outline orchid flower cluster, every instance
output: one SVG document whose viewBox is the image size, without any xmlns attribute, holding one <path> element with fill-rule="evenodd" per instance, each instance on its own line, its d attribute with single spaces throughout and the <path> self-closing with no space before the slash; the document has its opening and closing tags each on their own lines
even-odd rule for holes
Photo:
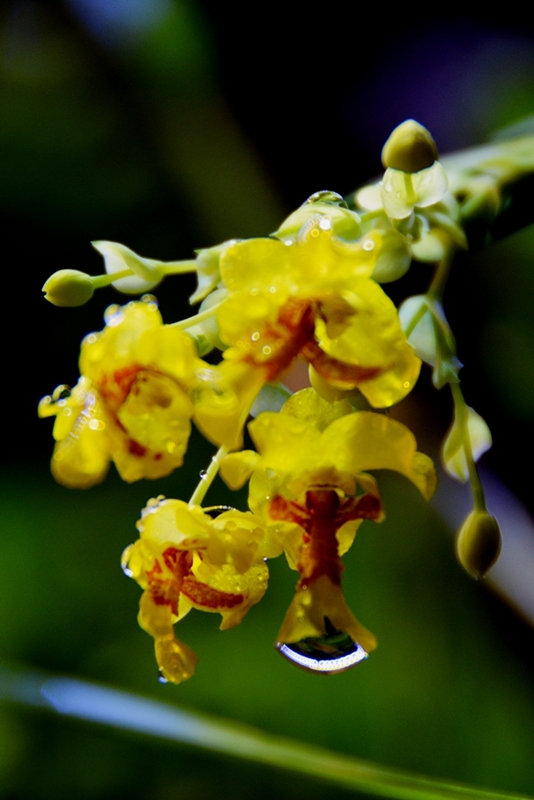
<svg viewBox="0 0 534 800">
<path fill-rule="evenodd" d="M 394 130 L 383 150 L 384 178 L 360 190 L 347 202 L 336 193 L 323 191 L 312 196 L 268 237 L 231 241 L 197 252 L 195 260 L 166 263 L 141 257 L 121 244 L 101 241 L 93 244 L 103 256 L 107 274 L 95 277 L 69 269 L 54 274 L 44 286 L 46 298 L 58 306 L 81 306 L 101 286 L 112 284 L 118 291 L 143 297 L 106 311 L 104 330 L 87 336 L 81 345 L 80 380 L 73 389 L 62 385 L 39 403 L 40 417 L 55 416 L 52 473 L 65 486 L 87 488 L 103 480 L 112 461 L 125 482 L 168 475 L 184 463 L 192 422 L 218 450 L 189 501 L 159 497 L 149 500 L 137 525 L 140 538 L 123 552 L 122 567 L 143 588 L 138 622 L 152 637 L 162 680 L 178 683 L 194 674 L 197 657 L 174 633 L 174 625 L 193 608 L 222 614 L 221 630 L 235 626 L 267 590 L 268 560 L 285 553 L 289 566 L 299 574 L 295 595 L 277 636 L 276 647 L 290 660 L 307 669 L 327 673 L 345 670 L 363 660 L 376 646 L 376 638 L 358 622 L 345 601 L 341 586 L 342 560 L 363 520 L 382 521 L 384 508 L 374 470 L 394 470 L 409 480 L 428 501 L 435 490 L 436 474 L 432 459 L 419 452 L 412 431 L 387 413 L 414 389 L 423 361 L 431 367 L 435 388 L 450 387 L 455 417 L 442 449 L 444 468 L 457 479 L 471 482 L 475 507 L 460 530 L 456 549 L 462 564 L 476 578 L 484 575 L 499 555 L 500 535 L 496 521 L 488 514 L 475 462 L 492 443 L 488 427 L 479 415 L 466 405 L 460 387 L 455 341 L 440 304 L 453 254 L 467 245 L 461 208 L 468 202 L 491 203 L 499 191 L 499 175 L 478 191 L 480 175 L 470 174 L 452 188 L 428 130 L 410 119 Z M 201 303 L 197 314 L 165 325 L 151 291 L 167 276 L 195 271 L 199 282 L 190 303 Z M 409 298 L 397 309 L 381 285 L 402 278 L 414 259 L 434 267 L 428 292 Z M 211 482 L 218 472 L 232 491 L 249 482 L 249 510 L 202 505 Z M 299 359 L 309 364 L 310 387 L 291 395 L 280 382 Z M 250 416 L 249 431 L 255 450 L 242 450 L 244 429 Z"/>
</svg>

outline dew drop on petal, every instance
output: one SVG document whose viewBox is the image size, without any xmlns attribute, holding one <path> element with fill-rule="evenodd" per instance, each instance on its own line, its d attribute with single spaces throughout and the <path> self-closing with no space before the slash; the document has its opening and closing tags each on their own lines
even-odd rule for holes
<svg viewBox="0 0 534 800">
<path fill-rule="evenodd" d="M 97 341 L 98 337 L 95 333 L 91 333 L 84 338 L 82 342 L 82 345 L 89 345 L 93 344 Z"/>
<path fill-rule="evenodd" d="M 158 302 L 156 297 L 151 294 L 147 293 L 141 296 L 141 301 L 145 303 L 149 306 L 150 310 L 154 310 L 158 309 Z"/>
<path fill-rule="evenodd" d="M 209 515 L 210 517 L 214 519 L 221 514 L 230 511 L 234 510 L 232 506 L 224 505 L 219 505 L 215 506 L 209 507 L 202 509 L 204 513 Z"/>
<path fill-rule="evenodd" d="M 168 681 L 165 677 L 162 670 L 160 669 L 158 672 L 158 677 L 157 679 L 160 684 L 166 684 L 169 682 Z"/>
<path fill-rule="evenodd" d="M 260 333 L 257 331 L 255 331 L 251 336 L 252 341 L 256 342 L 257 341 L 258 341 L 260 337 Z"/>
<path fill-rule="evenodd" d="M 131 551 L 133 547 L 133 544 L 131 544 L 125 548 L 121 556 L 121 560 L 120 562 L 123 573 L 128 577 L 133 577 L 133 571 L 129 568 L 128 564 Z"/>
<path fill-rule="evenodd" d="M 371 239 L 367 239 L 363 241 L 362 245 L 363 249 L 367 251 L 371 251 L 374 249 L 375 245 L 374 241 Z"/>
<path fill-rule="evenodd" d="M 201 480 L 205 480 L 207 477 L 207 471 L 205 470 L 201 470 L 199 473 Z"/>
</svg>

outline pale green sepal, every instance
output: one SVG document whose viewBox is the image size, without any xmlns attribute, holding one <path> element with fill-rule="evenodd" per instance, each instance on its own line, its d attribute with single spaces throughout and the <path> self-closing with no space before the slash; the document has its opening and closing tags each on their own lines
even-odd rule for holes
<svg viewBox="0 0 534 800">
<path fill-rule="evenodd" d="M 442 237 L 439 231 L 432 230 L 417 242 L 412 243 L 412 252 L 414 260 L 419 262 L 435 264 L 443 260 L 447 253 L 447 246 Z"/>
<path fill-rule="evenodd" d="M 187 332 L 195 341 L 200 358 L 216 348 L 222 351 L 227 347 L 220 338 L 219 326 L 217 321 L 216 312 L 212 316 L 188 327 Z M 209 294 L 202 303 L 199 308 L 199 314 L 214 306 L 222 302 L 228 294 L 228 291 L 224 288 L 214 290 Z"/>
<path fill-rule="evenodd" d="M 418 357 L 434 368 L 432 378 L 435 388 L 440 389 L 448 383 L 458 381 L 458 375 L 462 365 L 456 356 L 456 346 L 454 337 L 446 319 L 441 304 L 427 295 L 420 295 L 406 299 L 399 309 L 399 318 L 409 344 L 413 347 Z"/>
<path fill-rule="evenodd" d="M 473 459 L 475 463 L 492 445 L 492 437 L 489 428 L 481 416 L 471 408 L 467 406 L 467 424 L 456 415 L 443 446 L 442 456 L 445 469 L 453 477 L 465 483 L 469 477 L 469 473 L 465 449 L 465 435 L 469 436 Z"/>
<path fill-rule="evenodd" d="M 411 248 L 405 236 L 397 230 L 392 228 L 382 233 L 382 242 L 377 261 L 372 274 L 372 279 L 379 283 L 392 282 L 402 277 L 408 270 L 410 266 L 412 257 Z"/>
<path fill-rule="evenodd" d="M 391 168 L 387 169 L 384 175 L 381 192 L 382 204 L 388 216 L 393 219 L 406 219 L 415 207 L 427 207 L 440 201 L 447 190 L 448 184 L 447 174 L 439 162 L 435 162 L 431 167 L 412 174 Z"/>
<path fill-rule="evenodd" d="M 164 264 L 159 261 L 143 258 L 127 247 L 119 243 L 108 241 L 95 241 L 91 244 L 104 258 L 106 272 L 110 275 L 129 269 L 133 274 L 113 282 L 113 286 L 120 291 L 127 294 L 138 294 L 149 291 L 155 287 L 163 278 L 165 274 Z"/>
<path fill-rule="evenodd" d="M 435 350 L 437 346 L 434 327 L 432 321 L 432 315 L 428 306 L 425 294 L 408 298 L 401 305 L 398 310 L 399 319 L 403 330 L 407 336 L 408 342 L 414 349 L 418 357 L 426 363 L 435 366 L 437 354 Z"/>
<path fill-rule="evenodd" d="M 234 239 L 213 247 L 202 249 L 195 251 L 197 255 L 196 263 L 197 279 L 197 287 L 193 295 L 189 298 L 189 302 L 193 305 L 207 297 L 217 286 L 221 280 L 220 275 L 220 259 L 225 250 L 237 243 L 238 240 Z"/>
<path fill-rule="evenodd" d="M 256 417 L 261 413 L 265 411 L 275 412 L 279 412 L 287 401 L 291 396 L 291 392 L 286 387 L 279 383 L 275 384 L 266 383 L 264 384 L 250 410 L 250 415 Z"/>
</svg>

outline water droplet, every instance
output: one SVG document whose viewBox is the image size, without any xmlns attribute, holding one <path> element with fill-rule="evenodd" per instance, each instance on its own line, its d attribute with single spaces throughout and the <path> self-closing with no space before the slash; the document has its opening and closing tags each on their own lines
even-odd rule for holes
<svg viewBox="0 0 534 800">
<path fill-rule="evenodd" d="M 133 571 L 129 568 L 128 564 L 130 555 L 134 544 L 131 544 L 125 548 L 121 556 L 121 560 L 120 562 L 123 573 L 128 577 L 133 577 Z"/>
<path fill-rule="evenodd" d="M 218 505 L 216 506 L 208 507 L 202 509 L 204 513 L 209 515 L 210 517 L 214 519 L 224 512 L 234 510 L 233 506 L 223 505 Z"/>
<path fill-rule="evenodd" d="M 313 228 L 310 233 L 311 236 L 315 238 L 318 237 L 320 232 L 317 228 Z"/>
<path fill-rule="evenodd" d="M 362 245 L 363 249 L 367 251 L 371 251 L 374 249 L 375 245 L 374 241 L 371 239 L 367 239 L 363 241 Z"/>
<path fill-rule="evenodd" d="M 272 349 L 270 346 L 266 345 L 262 348 L 262 353 L 265 355 L 270 355 L 272 351 Z"/>
<path fill-rule="evenodd" d="M 158 682 L 161 684 L 166 684 L 169 682 L 168 681 L 165 677 L 161 668 L 158 672 Z"/>
<path fill-rule="evenodd" d="M 154 295 L 147 293 L 148 294 L 144 294 L 141 298 L 141 301 L 147 304 L 151 307 L 151 310 L 153 307 L 154 310 L 158 308 L 158 303 L 157 299 Z"/>
<path fill-rule="evenodd" d="M 404 389 L 405 388 L 409 388 L 411 384 L 410 383 L 409 381 L 405 381 L 403 384 Z"/>
<path fill-rule="evenodd" d="M 269 288 L 269 292 L 272 294 L 276 293 L 277 291 L 277 287 L 275 286 L 270 286 Z"/>
<path fill-rule="evenodd" d="M 207 471 L 205 470 L 201 470 L 199 473 L 201 480 L 206 480 L 207 476 Z"/>
<path fill-rule="evenodd" d="M 346 671 L 367 658 L 368 654 L 359 643 L 355 642 L 347 633 L 335 630 L 329 620 L 325 618 L 326 635 L 318 637 L 308 637 L 294 643 L 277 643 L 276 647 L 283 656 L 298 666 L 308 671 L 329 674 Z"/>
<path fill-rule="evenodd" d="M 69 386 L 65 385 L 60 385 L 56 387 L 52 395 L 51 401 L 56 402 L 67 399 L 71 395 L 71 390 Z"/>
<path fill-rule="evenodd" d="M 332 226 L 331 224 L 331 220 L 327 217 L 322 217 L 320 221 L 319 222 L 319 228 L 324 231 L 326 231 L 330 230 Z"/>
<path fill-rule="evenodd" d="M 255 331 L 251 336 L 252 341 L 256 342 L 257 341 L 260 339 L 260 333 L 257 331 Z"/>
<path fill-rule="evenodd" d="M 259 293 L 259 288 L 255 287 L 254 287 L 250 289 L 250 295 L 253 296 L 257 296 Z"/>
<path fill-rule="evenodd" d="M 81 344 L 85 346 L 93 344 L 97 341 L 98 337 L 95 333 L 91 333 L 84 338 Z"/>
<path fill-rule="evenodd" d="M 347 205 L 342 196 L 335 192 L 327 190 L 321 190 L 314 193 L 306 200 L 304 204 L 315 203 L 328 203 L 333 205 L 337 205 L 341 207 L 347 208 Z"/>
<path fill-rule="evenodd" d="M 89 429 L 96 431 L 100 431 L 104 429 L 106 427 L 104 422 L 102 420 L 94 419 L 94 418 L 90 420 L 88 425 Z"/>
</svg>

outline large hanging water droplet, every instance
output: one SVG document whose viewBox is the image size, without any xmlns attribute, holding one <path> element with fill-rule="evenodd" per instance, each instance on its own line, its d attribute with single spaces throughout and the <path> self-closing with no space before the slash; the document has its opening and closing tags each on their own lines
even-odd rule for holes
<svg viewBox="0 0 534 800">
<path fill-rule="evenodd" d="M 368 658 L 368 654 L 360 644 L 352 639 L 347 633 L 335 630 L 327 617 L 325 617 L 326 634 L 316 637 L 308 637 L 293 643 L 277 643 L 276 647 L 283 656 L 298 666 L 308 671 L 326 674 L 331 674 L 348 670 L 362 661 Z"/>
<path fill-rule="evenodd" d="M 167 684 L 168 682 L 167 677 L 166 679 L 164 675 L 162 669 L 159 669 L 158 674 L 158 682 L 161 684 Z"/>
</svg>

